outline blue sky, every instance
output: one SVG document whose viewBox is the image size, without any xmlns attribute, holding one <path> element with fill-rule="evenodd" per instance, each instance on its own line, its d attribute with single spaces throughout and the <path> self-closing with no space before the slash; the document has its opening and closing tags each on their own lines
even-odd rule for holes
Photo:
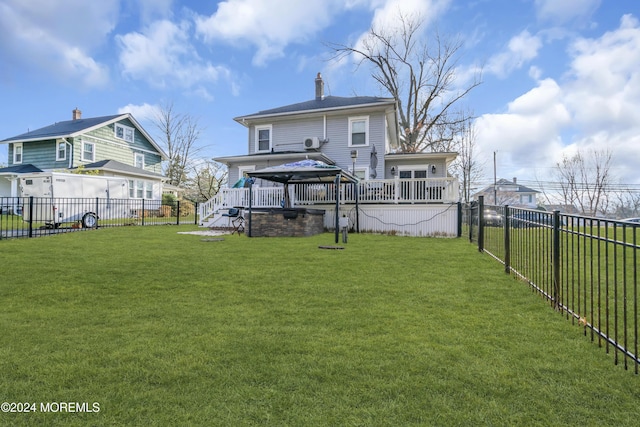
<svg viewBox="0 0 640 427">
<path fill-rule="evenodd" d="M 0 0 L 0 140 L 71 117 L 71 111 L 78 106 L 85 118 L 130 111 L 152 135 L 157 134 L 148 120 L 162 103 L 173 102 L 175 110 L 198 118 L 203 131 L 200 141 L 205 157 L 246 154 L 247 129 L 232 121 L 234 117 L 313 98 L 315 73 L 322 72 L 327 94 L 341 96 L 362 95 L 385 96 L 370 77 L 367 67 L 356 68 L 352 61 L 332 62 L 328 43 L 353 44 L 371 27 L 372 23 L 392 28 L 398 9 L 425 17 L 425 36 L 437 28 L 441 34 L 459 38 L 465 43 L 458 68 L 459 84 L 481 66 L 483 83 L 463 102 L 476 116 L 477 155 L 484 163 L 485 182 L 493 181 L 493 152 L 497 152 L 498 176 L 528 182 L 549 181 L 553 166 L 563 154 L 607 148 L 613 152 L 615 179 L 619 183 L 640 184 L 640 3 L 636 0 L 472 0 L 217 0 Z M 7 163 L 6 145 L 0 148 L 0 163 Z"/>
</svg>

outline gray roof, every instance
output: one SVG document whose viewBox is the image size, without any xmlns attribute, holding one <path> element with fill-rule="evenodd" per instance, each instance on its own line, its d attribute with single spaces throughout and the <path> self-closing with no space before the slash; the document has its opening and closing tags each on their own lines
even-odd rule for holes
<svg viewBox="0 0 640 427">
<path fill-rule="evenodd" d="M 71 136 L 78 133 L 117 118 L 124 115 L 115 115 L 98 117 L 65 121 L 59 122 L 9 138 L 2 140 L 2 142 L 33 140 L 55 139 L 54 138 Z"/>
<path fill-rule="evenodd" d="M 365 96 L 351 97 L 327 96 L 321 99 L 315 99 L 307 101 L 288 105 L 276 108 L 260 111 L 256 113 L 244 116 L 234 118 L 234 120 L 239 121 L 247 119 L 271 116 L 285 114 L 309 112 L 326 110 L 350 108 L 377 104 L 381 105 L 386 104 L 392 104 L 395 102 L 393 98 L 385 98 Z"/>
<path fill-rule="evenodd" d="M 60 138 L 73 137 L 108 124 L 124 119 L 128 119 L 142 134 L 157 151 L 164 160 L 168 159 L 167 155 L 162 149 L 137 121 L 132 115 L 128 113 L 122 114 L 71 120 L 59 122 L 9 138 L 0 141 L 0 144 L 4 143 L 37 141 Z"/>
<path fill-rule="evenodd" d="M 43 172 L 41 169 L 31 164 L 20 164 L 2 168 L 0 168 L 0 174 L 11 173 L 26 173 Z"/>
<path fill-rule="evenodd" d="M 165 178 L 160 174 L 155 173 L 114 160 L 102 160 L 89 164 L 83 165 L 83 170 L 102 170 L 120 173 L 145 176 L 159 178 Z"/>
<path fill-rule="evenodd" d="M 496 186 L 511 187 L 511 189 L 505 191 L 516 193 L 540 193 L 540 191 L 531 188 L 510 180 L 504 179 L 498 179 L 496 182 Z M 487 193 L 492 193 L 494 190 L 494 185 L 492 184 L 474 194 Z"/>
</svg>

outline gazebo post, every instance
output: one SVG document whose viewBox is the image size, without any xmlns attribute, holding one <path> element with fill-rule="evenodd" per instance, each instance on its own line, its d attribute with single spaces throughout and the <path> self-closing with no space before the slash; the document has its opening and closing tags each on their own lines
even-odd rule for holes
<svg viewBox="0 0 640 427">
<path fill-rule="evenodd" d="M 340 173 L 337 173 L 334 181 L 335 185 L 335 197 L 336 201 L 335 212 L 335 243 L 337 244 L 339 240 L 339 205 L 340 181 L 341 177 Z"/>
</svg>

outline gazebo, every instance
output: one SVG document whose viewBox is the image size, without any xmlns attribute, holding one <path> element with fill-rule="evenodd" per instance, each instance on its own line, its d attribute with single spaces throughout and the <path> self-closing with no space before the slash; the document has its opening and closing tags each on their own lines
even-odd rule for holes
<svg viewBox="0 0 640 427">
<path fill-rule="evenodd" d="M 247 175 L 252 178 L 258 178 L 284 184 L 285 208 L 291 207 L 289 197 L 288 184 L 302 184 L 335 183 L 335 242 L 338 243 L 339 233 L 339 216 L 340 184 L 345 183 L 351 183 L 355 187 L 358 182 L 358 178 L 339 167 L 334 165 L 329 165 L 321 161 L 306 159 L 301 161 L 289 163 L 248 172 Z M 252 204 L 251 191 L 249 191 L 249 213 L 248 236 L 251 237 L 251 222 Z M 359 231 L 358 219 L 358 202 L 357 191 L 353 191 L 356 196 L 356 230 Z"/>
</svg>

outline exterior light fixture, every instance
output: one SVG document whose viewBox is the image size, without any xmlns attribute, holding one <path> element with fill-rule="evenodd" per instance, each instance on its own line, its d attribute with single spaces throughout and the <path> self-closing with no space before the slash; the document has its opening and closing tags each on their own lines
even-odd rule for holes
<svg viewBox="0 0 640 427">
<path fill-rule="evenodd" d="M 431 169 L 431 173 L 434 174 L 436 174 L 436 166 L 434 165 L 432 165 Z"/>
<path fill-rule="evenodd" d="M 397 167 L 393 166 L 391 168 L 391 174 L 392 176 L 396 176 L 396 168 Z"/>
<path fill-rule="evenodd" d="M 355 176 L 355 166 L 356 160 L 358 156 L 358 151 L 356 150 L 351 150 L 351 153 L 350 153 L 352 161 L 352 172 Z"/>
</svg>

